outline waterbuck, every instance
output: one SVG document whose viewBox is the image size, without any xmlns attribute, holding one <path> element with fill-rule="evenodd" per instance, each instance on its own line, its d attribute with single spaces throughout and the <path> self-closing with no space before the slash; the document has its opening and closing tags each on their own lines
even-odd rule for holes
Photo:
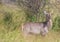
<svg viewBox="0 0 60 42">
<path fill-rule="evenodd" d="M 42 34 L 40 35 L 45 36 L 48 32 L 50 28 L 51 30 L 52 25 L 51 14 L 46 12 L 45 10 L 44 12 L 45 17 L 46 15 L 46 21 L 44 22 L 30 22 L 22 24 L 22 31 L 25 35 L 32 34 L 36 34 L 34 35 Z"/>
</svg>

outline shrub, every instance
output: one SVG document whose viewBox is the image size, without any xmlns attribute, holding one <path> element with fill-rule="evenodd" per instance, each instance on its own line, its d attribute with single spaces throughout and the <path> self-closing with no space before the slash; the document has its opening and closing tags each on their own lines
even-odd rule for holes
<svg viewBox="0 0 60 42">
<path fill-rule="evenodd" d="M 53 24 L 53 30 L 59 31 L 60 29 L 60 16 L 57 16 L 54 21 Z"/>
</svg>

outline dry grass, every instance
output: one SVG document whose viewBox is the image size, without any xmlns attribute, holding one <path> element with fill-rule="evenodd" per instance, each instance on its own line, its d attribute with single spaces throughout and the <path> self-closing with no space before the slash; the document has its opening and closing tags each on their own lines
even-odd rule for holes
<svg viewBox="0 0 60 42">
<path fill-rule="evenodd" d="M 38 35 L 39 36 L 34 35 L 28 36 L 24 38 L 24 36 L 23 36 L 21 31 L 19 30 L 21 29 L 16 29 L 16 30 L 8 32 L 4 32 L 4 29 L 3 32 L 0 32 L 0 42 L 60 42 L 60 34 L 58 32 L 50 31 L 45 37 Z M 3 27 L 2 26 L 2 28 L 3 28 Z"/>
<path fill-rule="evenodd" d="M 0 6 L 0 42 L 60 42 L 60 33 L 59 32 L 53 31 L 53 30 L 49 31 L 49 33 L 45 37 L 43 37 L 41 35 L 36 36 L 36 35 L 32 35 L 24 38 L 24 35 L 22 35 L 21 27 L 20 27 L 21 23 L 23 23 L 25 21 L 25 18 L 24 17 L 25 17 L 24 12 L 20 8 L 19 9 L 15 7 L 16 9 L 12 8 L 12 7 L 8 7 L 8 6 Z M 8 12 L 11 13 L 12 16 L 13 23 L 11 23 L 10 28 L 12 29 L 12 28 L 14 28 L 14 27 L 18 29 L 12 30 L 9 29 L 9 27 L 8 27 L 9 25 L 5 25 L 3 20 L 4 19 L 4 12 Z M 53 15 L 53 18 L 57 15 Z M 12 24 L 14 24 L 12 25 Z M 57 12 L 56 13 L 57 13 Z M 7 28 L 6 27 L 7 27 Z M 7 28 L 8 28 L 8 29 Z"/>
</svg>

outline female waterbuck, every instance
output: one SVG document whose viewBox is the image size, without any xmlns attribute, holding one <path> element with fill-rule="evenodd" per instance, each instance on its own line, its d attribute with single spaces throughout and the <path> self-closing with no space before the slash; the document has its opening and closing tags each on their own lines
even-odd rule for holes
<svg viewBox="0 0 60 42">
<path fill-rule="evenodd" d="M 46 17 L 46 21 L 44 22 L 29 22 L 22 25 L 22 30 L 25 35 L 32 34 L 36 34 L 34 35 L 40 34 L 44 36 L 48 33 L 49 29 L 52 27 L 51 14 L 46 12 L 45 10 L 44 13 Z"/>
</svg>

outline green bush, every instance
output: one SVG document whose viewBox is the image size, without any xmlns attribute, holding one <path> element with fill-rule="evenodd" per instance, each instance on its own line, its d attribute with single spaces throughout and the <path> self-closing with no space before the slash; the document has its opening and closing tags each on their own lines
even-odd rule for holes
<svg viewBox="0 0 60 42">
<path fill-rule="evenodd" d="M 8 25 L 12 22 L 12 17 L 11 13 L 7 12 L 5 12 L 4 15 L 4 23 Z"/>
<path fill-rule="evenodd" d="M 60 29 L 60 16 L 57 16 L 54 21 L 53 24 L 53 30 L 59 31 Z"/>
</svg>

